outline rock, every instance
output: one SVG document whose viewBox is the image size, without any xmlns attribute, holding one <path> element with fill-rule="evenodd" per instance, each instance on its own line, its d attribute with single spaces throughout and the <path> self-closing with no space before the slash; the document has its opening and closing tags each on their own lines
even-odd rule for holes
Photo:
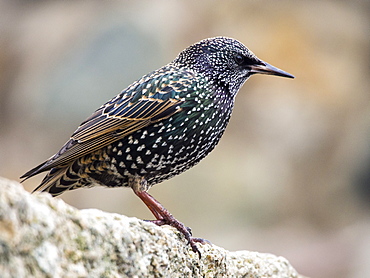
<svg viewBox="0 0 370 278">
<path fill-rule="evenodd" d="M 106 213 L 96 209 L 78 210 L 64 203 L 61 199 L 53 198 L 48 194 L 44 193 L 31 195 L 18 183 L 0 177 L 0 276 L 4 278 L 13 277 L 173 277 L 290 277 L 301 277 L 285 258 L 272 255 L 246 251 L 230 252 L 214 245 L 199 245 L 203 258 L 192 252 L 183 237 L 173 228 L 166 226 L 159 227 L 154 224 L 112 213 Z"/>
</svg>

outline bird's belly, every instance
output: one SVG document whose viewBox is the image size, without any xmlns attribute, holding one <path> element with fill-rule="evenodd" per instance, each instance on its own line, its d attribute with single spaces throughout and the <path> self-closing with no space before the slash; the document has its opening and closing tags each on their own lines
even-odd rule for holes
<svg viewBox="0 0 370 278">
<path fill-rule="evenodd" d="M 187 124 L 171 124 L 173 119 L 169 119 L 142 129 L 114 143 L 110 146 L 108 151 L 114 165 L 112 165 L 123 179 L 127 179 L 128 176 L 135 175 L 143 176 L 147 181 L 149 186 L 151 186 L 181 173 L 195 165 L 211 151 L 217 144 L 222 134 L 225 127 L 216 128 L 211 122 L 205 125 Z"/>
</svg>

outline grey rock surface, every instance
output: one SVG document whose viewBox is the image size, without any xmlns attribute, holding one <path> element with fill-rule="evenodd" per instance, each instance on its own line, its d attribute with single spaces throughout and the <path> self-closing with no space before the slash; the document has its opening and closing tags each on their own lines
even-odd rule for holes
<svg viewBox="0 0 370 278">
<path fill-rule="evenodd" d="M 96 209 L 78 210 L 55 198 L 45 193 L 31 195 L 18 183 L 0 177 L 0 272 L 2 278 L 15 277 L 167 277 L 243 277 L 247 278 L 264 277 L 290 277 L 301 277 L 285 258 L 269 254 L 245 251 L 230 252 L 214 245 L 199 245 L 203 258 L 192 252 L 183 237 L 175 230 L 167 226 L 160 227 L 140 220 L 112 213 L 106 213 Z"/>
</svg>

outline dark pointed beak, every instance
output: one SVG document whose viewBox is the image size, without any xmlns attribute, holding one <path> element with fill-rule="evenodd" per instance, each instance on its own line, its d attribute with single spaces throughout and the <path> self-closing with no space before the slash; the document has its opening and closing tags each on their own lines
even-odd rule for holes
<svg viewBox="0 0 370 278">
<path fill-rule="evenodd" d="M 261 64 L 257 64 L 253 65 L 250 66 L 251 70 L 250 72 L 253 74 L 259 73 L 260 74 L 274 75 L 289 78 L 295 78 L 294 76 L 286 72 L 267 63 L 263 61 L 261 61 Z"/>
</svg>

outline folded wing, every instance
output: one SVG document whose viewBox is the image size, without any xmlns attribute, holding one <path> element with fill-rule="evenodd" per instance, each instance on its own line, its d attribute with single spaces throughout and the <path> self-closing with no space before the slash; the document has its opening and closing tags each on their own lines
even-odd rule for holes
<svg viewBox="0 0 370 278">
<path fill-rule="evenodd" d="M 145 77 L 135 83 L 95 111 L 88 119 L 84 121 L 72 135 L 70 139 L 60 150 L 60 151 L 41 164 L 27 172 L 21 177 L 26 179 L 37 174 L 51 169 L 55 167 L 63 167 L 76 159 L 106 146 L 144 127 L 167 118 L 182 110 L 181 106 L 185 101 L 179 97 L 180 92 L 183 91 L 184 86 L 189 87 L 189 80 L 179 79 L 175 81 L 168 79 L 166 75 L 161 75 L 156 79 Z M 151 85 L 155 80 L 156 86 Z"/>
</svg>

